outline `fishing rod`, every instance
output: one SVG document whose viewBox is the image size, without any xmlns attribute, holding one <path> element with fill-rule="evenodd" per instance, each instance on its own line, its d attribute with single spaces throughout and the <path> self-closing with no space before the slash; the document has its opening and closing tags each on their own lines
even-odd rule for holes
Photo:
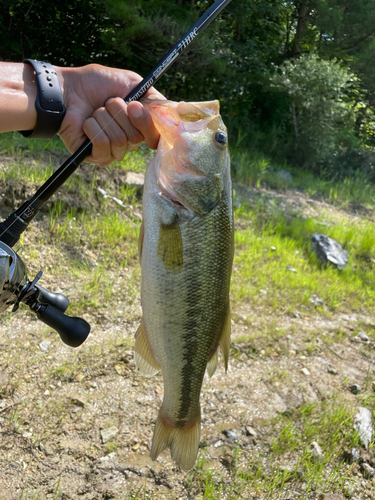
<svg viewBox="0 0 375 500">
<path fill-rule="evenodd" d="M 26 273 L 26 267 L 19 254 L 12 249 L 18 242 L 21 236 L 42 207 L 76 170 L 79 166 L 92 152 L 92 141 L 88 138 L 78 150 L 69 157 L 43 185 L 38 189 L 34 195 L 0 224 L 0 313 L 13 304 L 13 313 L 18 309 L 20 302 L 26 303 L 37 315 L 40 320 L 58 332 L 63 342 L 73 347 L 81 345 L 86 339 L 90 331 L 90 326 L 84 319 L 68 317 L 64 314 L 69 304 L 69 300 L 64 295 L 51 292 L 37 284 L 42 274 L 41 270 L 31 283 L 28 279 Z M 152 70 L 124 99 L 126 104 L 140 99 L 160 78 L 174 62 L 187 48 L 204 28 L 210 24 L 228 4 L 232 0 L 217 0 L 170 50 Z"/>
</svg>

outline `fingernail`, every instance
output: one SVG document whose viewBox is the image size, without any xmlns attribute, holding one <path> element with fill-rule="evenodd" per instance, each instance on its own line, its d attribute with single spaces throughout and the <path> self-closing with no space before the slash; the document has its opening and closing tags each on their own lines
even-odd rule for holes
<svg viewBox="0 0 375 500">
<path fill-rule="evenodd" d="M 132 116 L 132 117 L 137 119 L 141 117 L 143 114 L 143 107 L 140 105 L 136 106 L 134 106 L 129 110 Z"/>
</svg>

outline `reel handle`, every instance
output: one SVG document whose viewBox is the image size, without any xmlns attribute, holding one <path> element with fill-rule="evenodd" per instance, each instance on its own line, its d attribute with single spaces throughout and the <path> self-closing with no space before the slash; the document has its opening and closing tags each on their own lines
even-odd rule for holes
<svg viewBox="0 0 375 500">
<path fill-rule="evenodd" d="M 68 307 L 70 302 L 68 298 L 64 295 L 60 293 L 55 293 L 50 291 L 39 285 L 35 285 L 35 288 L 39 291 L 39 295 L 38 300 L 41 304 L 46 305 L 51 305 L 56 309 L 64 313 Z"/>
<path fill-rule="evenodd" d="M 50 305 L 39 304 L 39 306 L 35 311 L 39 320 L 40 320 L 44 323 L 58 332 L 63 342 L 71 347 L 78 347 L 86 340 L 90 332 L 90 326 L 86 321 L 81 318 L 75 317 L 70 317 L 66 315 L 61 311 Z"/>
</svg>

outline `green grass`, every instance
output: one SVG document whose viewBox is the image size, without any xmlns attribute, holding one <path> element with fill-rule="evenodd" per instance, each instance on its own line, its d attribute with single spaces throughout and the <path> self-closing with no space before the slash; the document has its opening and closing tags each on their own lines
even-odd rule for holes
<svg viewBox="0 0 375 500">
<path fill-rule="evenodd" d="M 371 316 L 375 297 L 375 225 L 371 220 L 350 218 L 336 207 L 349 203 L 372 208 L 372 186 L 367 186 L 360 177 L 340 183 L 330 183 L 304 173 L 293 173 L 292 187 L 303 189 L 310 196 L 321 196 L 336 206 L 335 213 L 325 210 L 315 219 L 284 207 L 272 196 L 264 196 L 264 190 L 256 191 L 257 203 L 249 203 L 246 191 L 238 190 L 237 197 L 242 204 L 235 212 L 236 230 L 236 249 L 231 293 L 234 311 L 246 306 L 252 314 L 263 317 L 267 327 L 253 335 L 262 335 L 266 342 L 272 339 L 272 347 L 266 347 L 264 356 L 270 355 L 276 340 L 284 338 L 285 332 L 278 318 L 287 313 L 304 310 L 309 314 L 328 316 L 338 312 L 362 312 Z M 354 409 L 338 392 L 324 400 L 307 403 L 292 411 L 265 422 L 261 447 L 232 449 L 232 465 L 229 471 L 212 465 L 203 446 L 196 467 L 187 475 L 185 487 L 191 498 L 204 500 L 255 498 L 265 499 L 292 497 L 294 488 L 302 488 L 306 493 L 345 492 L 354 480 L 353 466 L 343 462 L 343 449 L 360 446 L 352 426 Z M 140 271 L 137 259 L 140 221 L 110 200 L 98 198 L 95 208 L 85 209 L 69 206 L 57 197 L 47 212 L 40 215 L 21 242 L 25 247 L 25 259 L 32 269 L 43 267 L 46 276 L 57 284 L 63 276 L 72 302 L 69 315 L 87 315 L 99 323 L 108 312 L 122 319 L 125 310 L 127 323 L 139 321 L 139 291 Z M 39 185 L 49 177 L 58 156 L 64 153 L 58 138 L 50 143 L 27 141 L 17 134 L 3 134 L 0 138 L 0 152 L 16 157 L 2 171 L 2 180 L 15 182 L 21 178 L 23 185 Z M 48 369 L 48 379 L 57 382 L 72 382 L 79 373 L 86 378 L 99 376 L 105 363 L 115 366 L 121 350 L 132 347 L 116 344 L 104 346 L 98 342 L 89 350 L 73 351 L 68 361 L 52 361 Z M 108 176 L 106 187 L 110 193 L 139 210 L 140 203 L 133 190 L 116 184 L 112 179 L 119 170 L 143 171 L 151 153 L 143 149 L 124 160 L 107 168 Z M 341 271 L 321 264 L 310 248 L 312 233 L 323 233 L 339 241 L 349 253 L 349 265 Z M 242 183 L 286 189 L 281 180 L 272 181 L 273 173 L 266 159 L 260 156 L 253 158 L 247 169 L 248 155 L 237 155 L 236 175 Z M 99 179 L 94 166 L 90 178 L 74 175 L 62 189 L 74 199 L 93 196 Z M 375 398 L 369 376 L 363 392 L 356 397 L 355 404 L 375 408 Z M 281 368 L 266 375 L 268 383 L 291 383 L 289 370 Z M 325 343 L 347 340 L 347 333 L 337 329 L 331 337 L 319 332 Z M 317 441 L 323 449 L 322 461 L 315 460 L 308 447 L 312 441 Z M 21 409 L 15 408 L 9 415 L 9 424 L 15 428 L 19 425 Z M 46 405 L 50 414 L 65 418 L 69 411 Z M 130 494 L 125 498 L 152 498 L 142 486 L 135 495 Z M 316 307 L 309 302 L 313 293 L 324 299 L 323 307 Z M 23 361 L 14 354 L 3 362 L 16 367 Z M 306 348 L 307 356 L 315 350 L 314 331 Z M 36 499 L 41 493 L 25 491 L 23 498 Z M 58 498 L 60 485 L 58 479 L 52 498 Z M 29 366 L 38 366 L 39 360 L 30 356 Z M 108 451 L 116 450 L 116 443 L 108 443 Z M 45 407 L 34 410 L 43 414 Z M 47 434 L 57 429 L 46 428 Z M 244 333 L 240 341 L 248 340 Z M 240 357 L 240 350 L 232 356 Z M 254 357 L 258 354 L 254 346 Z"/>
<path fill-rule="evenodd" d="M 365 175 L 358 171 L 352 176 L 340 181 L 329 179 L 321 178 L 306 170 L 294 168 L 287 165 L 279 165 L 275 164 L 268 158 L 260 153 L 244 151 L 243 149 L 237 149 L 232 154 L 232 169 L 236 180 L 240 183 L 246 185 L 276 189 L 295 189 L 302 190 L 308 194 L 308 196 L 319 199 L 323 198 L 336 206 L 345 206 L 350 205 L 356 207 L 361 206 L 371 208 L 375 208 L 375 186 L 368 181 Z M 280 171 L 283 170 L 289 172 L 290 176 L 290 181 Z"/>
<path fill-rule="evenodd" d="M 194 498 L 201 499 L 215 499 L 224 498 L 228 499 L 251 498 L 273 499 L 287 497 L 296 488 L 301 488 L 307 495 L 312 492 L 322 493 L 327 492 L 345 492 L 352 482 L 352 469 L 355 467 L 344 462 L 342 454 L 344 450 L 359 446 L 359 438 L 352 428 L 352 420 L 354 409 L 348 408 L 347 404 L 340 400 L 339 395 L 333 395 L 330 399 L 320 402 L 303 404 L 300 408 L 271 420 L 263 424 L 263 441 L 267 441 L 269 448 L 260 452 L 258 447 L 252 454 L 239 447 L 232 452 L 233 459 L 229 474 L 230 481 L 220 472 L 210 467 L 206 461 L 204 448 L 201 453 L 195 469 L 189 473 L 187 481 L 191 488 L 199 486 L 199 494 Z M 322 449 L 322 456 L 319 460 L 311 453 L 310 444 L 314 441 L 318 442 Z"/>
<path fill-rule="evenodd" d="M 281 312 L 303 306 L 310 306 L 309 299 L 314 294 L 324 299 L 324 304 L 330 311 L 354 309 L 370 310 L 375 300 L 375 269 L 373 258 L 375 251 L 375 224 L 369 221 L 333 221 L 328 227 L 321 224 L 327 218 L 324 212 L 319 219 L 305 218 L 297 214 L 287 214 L 277 209 L 269 210 L 259 207 L 251 209 L 242 206 L 235 214 L 237 220 L 244 219 L 247 223 L 239 226 L 236 232 L 236 251 L 234 267 L 235 271 L 232 283 L 232 295 L 236 304 L 250 302 L 253 307 L 259 307 Z M 323 266 L 311 250 L 311 234 L 323 232 L 338 241 L 349 252 L 349 265 L 341 271 L 330 265 Z M 293 268 L 296 272 L 288 270 L 287 266 Z"/>
</svg>

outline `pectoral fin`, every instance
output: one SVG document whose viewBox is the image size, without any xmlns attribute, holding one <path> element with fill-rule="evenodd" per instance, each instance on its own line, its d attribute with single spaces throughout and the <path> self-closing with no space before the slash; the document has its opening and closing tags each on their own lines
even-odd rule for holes
<svg viewBox="0 0 375 500">
<path fill-rule="evenodd" d="M 161 225 L 159 235 L 157 254 L 158 258 L 164 265 L 167 270 L 175 274 L 179 273 L 181 271 L 183 263 L 183 248 L 180 227 L 177 221 L 169 225 Z"/>
<path fill-rule="evenodd" d="M 224 362 L 225 366 L 225 370 L 227 372 L 230 347 L 231 324 L 230 306 L 228 303 L 228 307 L 220 339 L 219 345 L 223 354 Z"/>
<path fill-rule="evenodd" d="M 142 318 L 140 326 L 139 326 L 135 336 L 135 360 L 136 366 L 143 375 L 150 377 L 156 374 L 160 370 L 160 366 L 156 361 L 152 352 L 150 344 L 148 339 L 146 330 L 143 318 Z"/>
</svg>

